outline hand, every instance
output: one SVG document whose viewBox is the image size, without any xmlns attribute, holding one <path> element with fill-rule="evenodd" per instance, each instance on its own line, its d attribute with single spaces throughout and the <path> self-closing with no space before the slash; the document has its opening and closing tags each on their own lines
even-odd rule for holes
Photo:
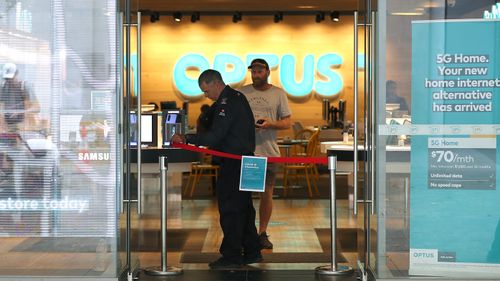
<svg viewBox="0 0 500 281">
<path fill-rule="evenodd" d="M 261 129 L 265 129 L 270 127 L 271 123 L 271 122 L 269 118 L 258 118 L 258 119 L 255 124 L 255 127 Z"/>
<path fill-rule="evenodd" d="M 171 139 L 172 142 L 175 143 L 185 143 L 185 137 L 183 135 L 175 134 L 174 134 Z"/>
</svg>

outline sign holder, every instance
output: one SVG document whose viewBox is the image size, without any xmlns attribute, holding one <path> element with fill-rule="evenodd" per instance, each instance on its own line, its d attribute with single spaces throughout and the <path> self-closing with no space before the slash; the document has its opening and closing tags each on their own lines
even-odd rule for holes
<svg viewBox="0 0 500 281">
<path fill-rule="evenodd" d="M 353 268 L 349 266 L 339 265 L 337 264 L 336 255 L 336 251 L 337 247 L 336 242 L 337 220 L 336 215 L 336 184 L 335 177 L 337 157 L 335 156 L 328 156 L 328 168 L 330 172 L 330 183 L 331 187 L 330 206 L 330 217 L 331 239 L 331 265 L 320 266 L 315 269 L 315 273 L 319 275 L 349 275 L 354 272 Z"/>
</svg>

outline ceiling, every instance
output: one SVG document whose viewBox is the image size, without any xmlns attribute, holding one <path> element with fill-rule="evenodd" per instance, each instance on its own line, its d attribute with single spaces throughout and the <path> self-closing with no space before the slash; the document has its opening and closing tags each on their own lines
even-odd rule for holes
<svg viewBox="0 0 500 281">
<path fill-rule="evenodd" d="M 358 0 L 133 0 L 131 6 L 132 10 L 168 11 L 198 11 L 202 12 L 213 11 L 225 11 L 229 12 L 240 11 L 317 11 L 331 11 L 335 10 L 342 11 L 353 11 L 358 9 Z"/>
</svg>

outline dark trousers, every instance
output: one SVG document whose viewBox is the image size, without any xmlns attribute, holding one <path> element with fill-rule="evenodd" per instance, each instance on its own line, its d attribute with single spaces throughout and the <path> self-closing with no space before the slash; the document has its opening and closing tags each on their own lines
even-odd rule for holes
<svg viewBox="0 0 500 281">
<path fill-rule="evenodd" d="M 258 236 L 255 224 L 255 218 L 256 214 L 252 201 L 251 192 L 239 191 L 240 170 L 241 160 L 226 159 L 222 159 L 220 174 L 217 184 L 217 195 L 220 218 L 220 224 L 224 235 L 220 250 L 223 257 L 234 262 L 242 263 L 243 259 L 242 254 L 252 256 L 260 253 L 260 247 L 258 241 Z"/>
</svg>

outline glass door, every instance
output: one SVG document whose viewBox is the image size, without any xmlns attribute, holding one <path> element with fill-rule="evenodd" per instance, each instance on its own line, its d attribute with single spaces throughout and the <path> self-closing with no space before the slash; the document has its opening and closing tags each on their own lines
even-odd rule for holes
<svg viewBox="0 0 500 281">
<path fill-rule="evenodd" d="M 122 183 L 122 198 L 121 205 L 122 215 L 120 221 L 120 231 L 123 235 L 124 239 L 121 245 L 126 260 L 127 268 L 127 274 L 129 279 L 136 275 L 140 265 L 139 258 L 139 251 L 136 246 L 137 235 L 143 208 L 142 209 L 141 191 L 142 185 L 141 160 L 141 116 L 140 111 L 141 97 L 140 76 L 141 72 L 140 65 L 140 37 L 141 23 L 138 14 L 139 1 L 134 1 L 127 0 L 123 2 L 121 14 L 121 32 L 120 36 L 122 49 L 120 50 L 121 58 L 121 75 L 123 79 L 121 86 L 121 119 L 123 123 L 123 136 L 122 140 L 124 175 Z"/>
<path fill-rule="evenodd" d="M 372 1 L 358 1 L 358 10 L 354 14 L 354 47 L 355 69 L 354 76 L 355 84 L 354 91 L 355 99 L 354 110 L 355 114 L 354 135 L 354 174 L 355 184 L 354 191 L 355 205 L 354 212 L 357 217 L 358 229 L 358 268 L 363 277 L 367 279 L 369 265 L 374 258 L 372 252 L 376 244 L 374 238 L 377 232 L 375 196 L 375 191 L 373 165 L 375 157 L 374 152 L 374 130 L 373 123 L 375 110 L 374 105 L 374 83 L 373 66 L 375 62 L 374 57 L 374 29 L 376 22 L 376 15 L 373 11 Z"/>
<path fill-rule="evenodd" d="M 117 21 L 117 2 L 113 0 L 68 1 L 64 0 L 8 0 L 0 2 L 0 65 L 1 69 L 0 108 L 0 242 L 3 246 L 1 252 L 0 278 L 12 280 L 13 276 L 40 280 L 36 276 L 76 278 L 118 278 L 125 266 L 119 254 L 118 211 L 118 188 L 121 175 L 119 140 L 118 98 Z"/>
</svg>

